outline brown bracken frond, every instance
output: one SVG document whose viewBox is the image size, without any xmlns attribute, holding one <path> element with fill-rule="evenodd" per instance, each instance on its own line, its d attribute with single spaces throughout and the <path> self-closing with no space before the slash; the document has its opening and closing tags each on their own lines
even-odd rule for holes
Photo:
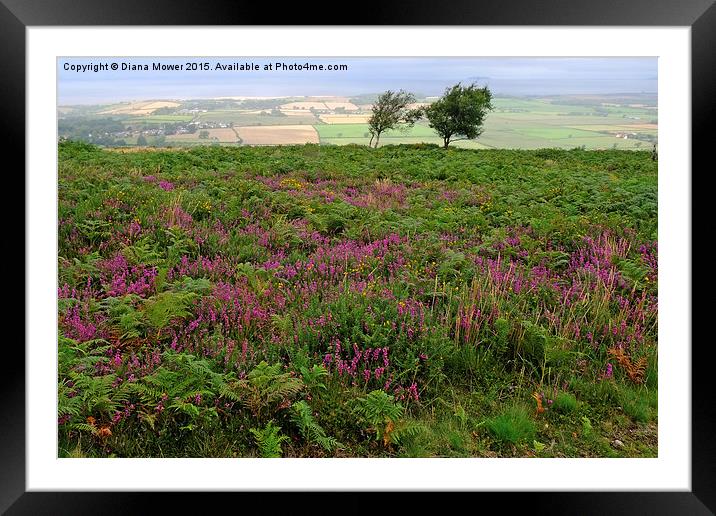
<svg viewBox="0 0 716 516">
<path fill-rule="evenodd" d="M 535 391 L 532 395 L 532 397 L 536 400 L 537 406 L 537 414 L 544 412 L 545 410 L 542 404 L 542 398 L 540 394 L 536 392 Z"/>
<path fill-rule="evenodd" d="M 385 431 L 383 437 L 384 446 L 388 447 L 391 443 L 392 441 L 391 434 L 393 431 L 395 426 L 392 420 L 388 420 L 386 426 Z"/>
<path fill-rule="evenodd" d="M 644 382 L 647 363 L 646 357 L 641 357 L 635 362 L 627 355 L 623 349 L 617 348 L 608 348 L 608 354 L 616 360 L 622 368 L 623 367 L 631 381 L 639 384 Z"/>
</svg>

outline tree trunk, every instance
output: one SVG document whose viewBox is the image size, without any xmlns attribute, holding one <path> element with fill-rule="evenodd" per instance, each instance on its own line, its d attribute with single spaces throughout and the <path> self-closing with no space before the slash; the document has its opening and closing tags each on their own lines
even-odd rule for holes
<svg viewBox="0 0 716 516">
<path fill-rule="evenodd" d="M 369 147 L 372 147 L 373 140 L 375 136 L 375 135 L 371 133 L 371 137 L 369 143 Z"/>
<path fill-rule="evenodd" d="M 445 137 L 444 140 L 444 149 L 448 149 L 449 143 L 450 143 L 450 139 L 449 137 Z"/>
<path fill-rule="evenodd" d="M 380 133 L 377 133 L 376 138 L 375 148 L 377 149 L 379 142 L 380 137 Z"/>
</svg>

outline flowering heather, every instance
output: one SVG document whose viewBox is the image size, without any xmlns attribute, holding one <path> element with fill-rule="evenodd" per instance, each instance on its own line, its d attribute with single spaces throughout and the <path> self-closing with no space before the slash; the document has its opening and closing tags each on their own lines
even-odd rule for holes
<svg viewBox="0 0 716 516">
<path fill-rule="evenodd" d="M 196 149 L 185 152 L 112 153 L 95 149 L 81 159 L 71 152 L 73 142 L 60 145 L 58 322 L 59 344 L 58 422 L 62 449 L 73 450 L 79 441 L 90 456 L 257 456 L 255 432 L 281 426 L 284 454 L 296 456 L 396 456 L 412 453 L 434 456 L 534 456 L 532 439 L 504 446 L 495 420 L 513 426 L 521 405 L 537 433 L 533 441 L 557 443 L 538 452 L 546 456 L 656 453 L 643 442 L 608 453 L 583 437 L 580 419 L 560 417 L 545 393 L 543 410 L 535 414 L 533 393 L 566 392 L 578 401 L 577 409 L 606 418 L 605 424 L 592 426 L 608 444 L 617 436 L 655 433 L 658 299 L 656 168 L 648 153 L 608 151 L 446 151 L 406 146 L 375 149 L 319 147 Z M 354 408 L 369 399 L 384 428 L 366 423 Z M 196 444 L 212 434 L 211 452 Z M 567 448 L 562 436 L 577 435 Z M 613 184 L 628 179 L 617 193 Z"/>
</svg>

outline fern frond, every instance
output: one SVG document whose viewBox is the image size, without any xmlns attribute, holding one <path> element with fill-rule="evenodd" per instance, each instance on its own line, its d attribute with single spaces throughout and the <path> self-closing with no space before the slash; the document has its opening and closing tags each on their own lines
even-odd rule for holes
<svg viewBox="0 0 716 516">
<path fill-rule="evenodd" d="M 98 430 L 96 427 L 87 423 L 75 423 L 67 425 L 70 430 L 81 431 L 87 432 L 96 435 Z"/>
<path fill-rule="evenodd" d="M 424 424 L 413 421 L 407 422 L 400 422 L 394 429 L 391 436 L 391 442 L 400 445 L 407 439 L 411 439 L 427 430 Z"/>
<path fill-rule="evenodd" d="M 321 380 L 329 375 L 326 367 L 322 365 L 315 365 L 310 369 L 303 367 L 300 368 L 304 383 L 307 385 L 309 390 L 314 392 L 317 390 L 326 390 L 326 385 Z"/>
<path fill-rule="evenodd" d="M 394 402 L 394 397 L 381 390 L 374 390 L 368 394 L 365 398 L 358 398 L 355 410 L 376 434 L 376 437 L 383 440 L 386 446 L 394 442 L 396 427 L 404 413 L 404 409 L 402 405 Z"/>
<path fill-rule="evenodd" d="M 336 448 L 343 445 L 335 439 L 326 435 L 325 430 L 314 420 L 310 407 L 306 401 L 302 400 L 292 405 L 291 421 L 298 427 L 301 434 L 308 442 L 315 442 L 328 452 L 332 451 Z"/>
<path fill-rule="evenodd" d="M 264 429 L 259 429 L 253 428 L 249 430 L 253 434 L 261 456 L 265 458 L 274 458 L 281 457 L 282 453 L 281 443 L 289 440 L 288 436 L 278 434 L 280 433 L 281 428 L 274 425 L 273 421 L 269 421 Z"/>
</svg>

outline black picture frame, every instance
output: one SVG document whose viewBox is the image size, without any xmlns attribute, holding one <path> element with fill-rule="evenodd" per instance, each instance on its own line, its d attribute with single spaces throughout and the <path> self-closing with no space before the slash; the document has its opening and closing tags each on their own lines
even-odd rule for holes
<svg viewBox="0 0 716 516">
<path fill-rule="evenodd" d="M 608 26 L 683 26 L 691 28 L 692 132 L 692 163 L 703 169 L 713 144 L 716 86 L 716 7 L 711 0 L 557 0 L 540 4 L 527 0 L 452 1 L 448 3 L 420 0 L 406 4 L 381 2 L 354 8 L 350 18 L 335 16 L 336 20 L 316 18 L 315 12 L 334 13 L 335 4 L 311 3 L 309 11 L 282 9 L 269 3 L 232 1 L 190 2 L 183 0 L 125 0 L 121 2 L 81 0 L 0 0 L 0 64 L 4 73 L 0 88 L 3 115 L 0 119 L 0 141 L 7 155 L 14 155 L 19 163 L 11 170 L 6 166 L 6 175 L 14 174 L 18 182 L 17 189 L 26 192 L 19 172 L 25 165 L 25 31 L 28 26 L 233 25 L 351 25 Z M 495 501 L 512 508 L 515 502 L 525 505 L 531 513 L 569 514 L 713 514 L 716 509 L 716 441 L 713 436 L 714 408 L 709 380 L 712 376 L 707 339 L 692 345 L 692 490 L 688 492 L 654 492 L 508 493 L 479 493 L 481 507 L 487 501 Z M 0 510 L 12 514 L 131 514 L 148 512 L 149 502 L 160 496 L 163 512 L 188 507 L 185 494 L 41 492 L 26 492 L 25 391 L 25 352 L 15 341 L 6 340 L 4 359 L 15 367 L 5 367 L 1 377 L 4 412 L 0 443 Z M 224 503 L 229 495 L 206 493 L 200 498 Z M 356 503 L 342 501 L 350 508 L 366 505 L 364 495 L 353 493 Z M 304 504 L 302 494 L 292 494 L 290 503 L 299 507 Z M 272 513 L 283 512 L 272 504 Z M 24 234 L 14 242 L 25 242 Z"/>
</svg>

